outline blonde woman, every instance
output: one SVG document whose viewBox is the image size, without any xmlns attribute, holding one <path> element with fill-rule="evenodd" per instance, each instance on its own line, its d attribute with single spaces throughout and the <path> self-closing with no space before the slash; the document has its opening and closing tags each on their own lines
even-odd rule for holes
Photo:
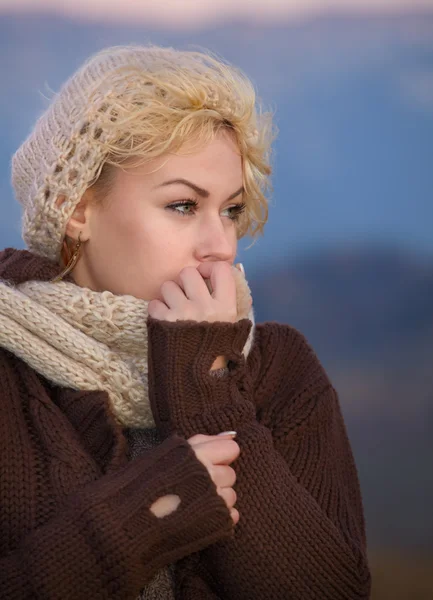
<svg viewBox="0 0 433 600">
<path fill-rule="evenodd" d="M 247 233 L 257 237 L 266 223 L 272 129 L 271 115 L 260 109 L 251 83 L 240 71 L 209 54 L 148 46 L 111 47 L 91 57 L 65 84 L 12 159 L 12 182 L 23 211 L 22 231 L 28 250 L 5 249 L 0 255 L 0 597 L 4 599 L 190 599 L 251 600 L 368 599 L 370 586 L 363 513 L 357 474 L 335 390 L 306 339 L 292 327 L 274 322 L 255 325 L 250 291 L 241 265 L 235 265 L 238 240 Z"/>
</svg>

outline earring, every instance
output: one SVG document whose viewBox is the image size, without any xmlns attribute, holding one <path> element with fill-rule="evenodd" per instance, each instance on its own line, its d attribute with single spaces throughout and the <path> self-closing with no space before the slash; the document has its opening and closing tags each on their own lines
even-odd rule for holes
<svg viewBox="0 0 433 600">
<path fill-rule="evenodd" d="M 61 281 L 66 275 L 70 273 L 75 266 L 78 261 L 80 255 L 80 251 L 82 243 L 80 237 L 81 231 L 78 236 L 78 239 L 73 253 L 70 257 L 65 267 L 58 276 L 50 280 L 50 283 L 55 283 Z M 66 249 L 67 254 L 69 250 L 67 247 L 67 243 L 68 242 L 64 241 L 64 246 Z"/>
</svg>

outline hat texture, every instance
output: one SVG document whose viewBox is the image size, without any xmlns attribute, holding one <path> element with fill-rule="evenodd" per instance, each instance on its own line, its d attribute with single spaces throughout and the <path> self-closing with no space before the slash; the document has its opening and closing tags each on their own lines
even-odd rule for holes
<svg viewBox="0 0 433 600">
<path fill-rule="evenodd" d="M 151 47 L 141 46 L 120 46 L 104 50 L 89 58 L 77 72 L 66 81 L 47 109 L 37 121 L 31 133 L 12 157 L 12 185 L 17 199 L 23 208 L 22 237 L 31 252 L 58 262 L 68 221 L 86 189 L 95 181 L 102 167 L 106 153 L 106 142 L 110 142 L 109 137 L 114 135 L 113 129 L 101 127 L 102 117 L 115 119 L 112 109 L 113 99 L 127 93 L 129 86 L 134 85 L 134 68 L 151 69 L 155 54 Z M 158 48 L 159 62 L 165 49 Z M 106 77 L 111 71 L 120 70 L 112 77 Z M 173 55 L 167 51 L 167 63 Z M 121 67 L 132 67 L 129 71 Z"/>
</svg>

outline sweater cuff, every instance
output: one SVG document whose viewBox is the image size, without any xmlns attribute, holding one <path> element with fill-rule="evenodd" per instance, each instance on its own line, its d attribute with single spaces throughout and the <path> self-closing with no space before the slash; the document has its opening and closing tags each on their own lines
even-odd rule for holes
<svg viewBox="0 0 433 600">
<path fill-rule="evenodd" d="M 225 502 L 217 493 L 216 487 L 204 465 L 199 461 L 189 443 L 175 434 L 148 453 L 134 460 L 120 473 L 115 473 L 94 486 L 90 498 L 82 498 L 80 503 L 87 516 L 87 534 L 105 535 L 109 538 L 119 535 L 118 544 L 124 543 L 133 562 L 137 561 L 137 568 L 145 566 L 147 572 L 152 572 L 185 556 L 198 551 L 219 540 L 231 537 L 233 533 L 233 523 Z M 157 517 L 149 509 L 155 501 L 168 494 L 179 495 L 180 503 L 176 510 L 164 517 Z M 116 522 L 117 526 L 111 535 L 107 527 L 108 522 Z M 107 486 L 111 489 L 107 496 Z"/>
<path fill-rule="evenodd" d="M 248 319 L 242 319 L 234 323 L 219 321 L 215 322 L 183 320 L 173 322 L 155 319 L 149 316 L 147 320 L 148 344 L 157 356 L 163 357 L 177 366 L 190 366 L 194 364 L 197 375 L 208 374 L 216 357 L 223 355 L 232 363 L 237 364 L 244 359 L 242 353 L 253 323 Z"/>
<path fill-rule="evenodd" d="M 187 437 L 197 431 L 188 427 L 188 422 L 194 421 L 196 427 L 202 418 L 204 423 L 214 419 L 215 413 L 229 406 L 240 415 L 253 409 L 251 402 L 247 402 L 243 393 L 248 386 L 245 357 L 242 352 L 248 337 L 252 324 L 249 319 L 243 319 L 235 323 L 182 321 L 170 322 L 149 318 L 147 323 L 148 329 L 148 354 L 149 396 L 156 424 L 163 437 L 176 431 Z M 228 367 L 225 372 L 215 376 L 211 368 L 217 356 L 224 356 L 228 362 Z"/>
</svg>

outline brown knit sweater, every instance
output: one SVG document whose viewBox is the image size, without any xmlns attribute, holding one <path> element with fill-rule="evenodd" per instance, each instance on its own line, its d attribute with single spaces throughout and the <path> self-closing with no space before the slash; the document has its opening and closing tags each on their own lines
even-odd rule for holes
<svg viewBox="0 0 433 600">
<path fill-rule="evenodd" d="M 223 323 L 166 322 L 148 319 L 149 396 L 162 444 L 128 463 L 126 438 L 110 412 L 106 392 L 84 392 L 56 387 L 12 354 L 0 348 L 0 597 L 4 600 L 38 599 L 51 600 L 132 600 L 161 566 L 176 563 L 176 598 L 183 600 L 364 600 L 369 598 L 370 578 L 367 562 L 363 513 L 357 474 L 335 390 L 305 338 L 291 326 L 272 323 L 257 325 L 254 346 L 246 362 L 241 353 L 251 325 L 246 319 L 235 324 Z M 237 430 L 241 454 L 234 464 L 240 521 L 235 527 L 204 466 L 197 460 L 186 439 L 197 432 L 212 434 L 227 430 Z M 55 266 L 22 250 L 0 254 L 0 278 L 16 284 L 31 279 L 48 280 L 58 271 Z M 169 492 L 179 495 L 182 503 L 174 513 L 160 520 L 148 510 L 153 501 Z M 226 377 L 213 377 L 208 374 L 215 355 L 227 355 L 232 367 Z"/>
</svg>

